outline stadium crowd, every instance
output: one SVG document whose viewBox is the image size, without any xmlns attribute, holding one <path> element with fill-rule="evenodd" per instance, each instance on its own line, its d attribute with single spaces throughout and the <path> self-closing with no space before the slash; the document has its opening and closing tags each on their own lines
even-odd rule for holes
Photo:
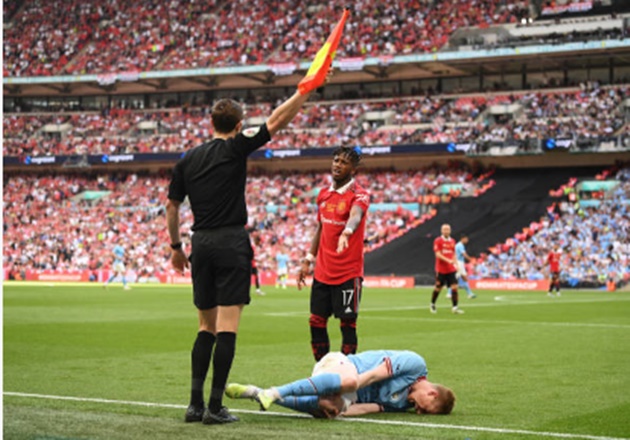
<svg viewBox="0 0 630 440">
<path fill-rule="evenodd" d="M 219 0 L 199 2 L 182 0 L 161 1 L 157 0 L 110 0 L 102 7 L 101 26 L 94 31 L 90 45 L 65 68 L 66 72 L 72 74 L 88 73 L 137 72 L 152 70 L 162 66 L 164 58 L 169 52 L 178 53 L 186 46 L 193 32 L 198 31 L 198 23 L 207 23 L 204 34 L 211 36 L 215 35 L 214 29 L 210 30 L 211 22 L 199 21 L 217 7 Z M 189 68 L 192 66 L 180 66 L 180 68 Z"/>
<path fill-rule="evenodd" d="M 338 51 L 340 57 L 389 56 L 416 53 L 436 52 L 447 43 L 451 34 L 459 28 L 469 26 L 486 26 L 499 23 L 514 23 L 529 14 L 526 1 L 506 2 L 498 0 L 475 0 L 415 1 L 379 2 L 372 0 L 363 0 L 353 3 L 353 15 L 344 32 Z M 291 29 L 282 36 L 280 48 L 271 58 L 271 62 L 281 62 L 294 61 L 297 53 L 299 58 L 306 59 L 312 58 L 318 49 L 318 44 L 311 44 L 323 40 L 329 32 L 331 11 L 327 7 L 315 6 L 316 2 L 303 2 L 305 10 L 310 8 L 313 12 L 309 14 L 297 14 L 299 18 Z M 337 16 L 342 13 L 339 7 Z"/>
<path fill-rule="evenodd" d="M 3 76 L 40 76 L 57 74 L 91 41 L 93 29 L 98 28 L 102 16 L 100 2 L 77 0 L 31 0 L 22 5 L 15 5 L 13 10 L 15 14 L 9 22 L 5 22 L 3 32 Z"/>
<path fill-rule="evenodd" d="M 108 0 L 104 2 L 93 0 L 26 0 L 22 6 L 10 1 L 5 17 L 3 76 L 40 76 L 64 73 L 81 74 L 140 71 L 283 62 L 311 58 L 334 24 L 335 18 L 341 15 L 341 6 L 332 10 L 315 1 L 277 0 L 253 3 L 245 0 L 200 2 L 192 0 Z M 499 23 L 514 23 L 529 14 L 526 1 L 508 2 L 501 0 L 449 0 L 413 2 L 405 0 L 385 3 L 372 0 L 361 0 L 353 4 L 353 18 L 349 22 L 338 50 L 338 57 L 389 56 L 412 53 L 435 52 L 445 45 L 453 32 L 464 26 L 486 26 Z"/>
<path fill-rule="evenodd" d="M 124 236 L 128 254 L 127 268 L 147 276 L 159 272 L 170 272 L 168 238 L 165 225 L 164 207 L 169 178 L 165 176 L 128 174 L 105 174 L 88 176 L 62 175 L 33 176 L 23 175 L 5 176 L 3 207 L 3 266 L 16 277 L 23 271 L 37 269 L 66 270 L 110 268 L 112 249 L 119 236 Z M 246 194 L 249 212 L 249 227 L 259 267 L 265 270 L 275 270 L 275 254 L 285 245 L 289 251 L 292 267 L 296 268 L 308 247 L 315 228 L 317 189 L 329 185 L 329 173 L 311 174 L 259 175 L 248 178 Z M 443 183 L 462 183 L 472 192 L 486 183 L 488 175 L 477 178 L 465 168 L 454 165 L 446 169 L 434 168 L 413 172 L 367 172 L 358 176 L 359 182 L 371 191 L 374 203 L 389 203 L 397 206 L 370 212 L 366 236 L 366 250 L 380 246 L 435 215 L 435 205 L 449 200 L 450 196 L 437 197 L 432 193 Z M 189 238 L 192 216 L 189 208 L 184 204 L 182 220 L 184 237 Z M 412 208 L 404 208 L 402 203 L 418 203 Z"/>
<path fill-rule="evenodd" d="M 630 206 L 627 202 L 630 198 L 630 167 L 619 171 L 616 176 L 620 184 L 608 193 L 594 194 L 582 194 L 582 200 L 592 201 L 596 199 L 596 206 L 581 206 L 579 197 L 568 197 L 550 208 L 546 215 L 503 243 L 494 247 L 488 255 L 474 263 L 472 277 L 483 278 L 515 278 L 535 280 L 547 279 L 549 276 L 546 258 L 556 243 L 560 246 L 562 254 L 560 267 L 562 280 L 571 285 L 586 285 L 597 286 L 604 285 L 608 279 L 626 282 L 630 280 Z M 576 194 L 573 190 L 566 194 Z"/>
<path fill-rule="evenodd" d="M 624 112 L 622 104 L 629 95 L 627 86 L 604 89 L 594 83 L 590 87 L 586 87 L 579 91 L 566 93 L 527 93 L 520 96 L 508 96 L 506 105 L 517 103 L 523 108 L 523 116 L 512 120 L 507 123 L 488 124 L 480 135 L 481 140 L 499 140 L 522 139 L 539 137 L 544 138 L 588 138 L 609 136 L 620 129 L 625 123 Z"/>
<path fill-rule="evenodd" d="M 523 92 L 510 95 L 484 95 L 456 97 L 426 95 L 410 98 L 349 101 L 345 102 L 329 101 L 307 106 L 304 112 L 298 115 L 287 130 L 275 137 L 267 146 L 271 149 L 311 148 L 347 145 L 392 145 L 406 143 L 469 142 L 499 142 L 519 140 L 555 138 L 588 139 L 607 137 L 622 131 L 625 124 L 623 102 L 630 96 L 627 85 L 603 88 L 595 84 L 578 90 Z M 7 114 L 3 116 L 4 138 L 3 156 L 33 155 L 153 153 L 183 151 L 209 138 L 212 133 L 207 106 L 150 110 L 104 109 L 100 112 L 60 113 L 53 116 L 32 114 Z M 270 113 L 275 103 L 244 104 L 247 119 L 261 123 L 259 116 Z M 517 107 L 502 115 L 485 113 L 485 109 L 504 105 Z"/>
</svg>

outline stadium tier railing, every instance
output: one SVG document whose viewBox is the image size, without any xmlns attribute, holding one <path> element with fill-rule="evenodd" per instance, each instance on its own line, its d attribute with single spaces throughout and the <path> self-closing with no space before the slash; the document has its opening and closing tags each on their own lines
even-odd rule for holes
<svg viewBox="0 0 630 440">
<path fill-rule="evenodd" d="M 353 59 L 336 59 L 333 63 L 333 67 L 343 70 L 362 70 L 366 67 L 375 67 L 402 64 L 423 63 L 460 60 L 467 60 L 523 56 L 561 53 L 565 52 L 598 51 L 606 49 L 630 48 L 630 38 L 623 38 L 551 45 L 539 45 L 520 48 L 503 48 L 449 52 L 440 52 L 427 54 L 391 55 Z M 180 78 L 202 76 L 238 75 L 256 73 L 269 73 L 283 75 L 306 71 L 310 66 L 310 62 L 282 63 L 282 70 L 276 64 L 267 64 L 173 70 L 169 71 L 133 71 L 98 74 L 21 77 L 3 77 L 3 85 L 54 84 L 94 82 L 103 85 L 111 85 L 118 81 L 125 82 L 134 82 L 150 79 Z"/>
</svg>

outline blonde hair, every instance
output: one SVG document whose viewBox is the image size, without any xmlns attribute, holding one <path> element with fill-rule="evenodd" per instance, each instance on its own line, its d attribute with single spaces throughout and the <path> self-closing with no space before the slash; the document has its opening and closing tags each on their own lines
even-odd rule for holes
<svg viewBox="0 0 630 440">
<path fill-rule="evenodd" d="M 446 415 L 451 413 L 453 409 L 455 402 L 456 398 L 452 390 L 440 384 L 434 384 L 435 389 L 438 393 L 435 406 L 436 410 L 435 414 L 439 414 Z"/>
</svg>

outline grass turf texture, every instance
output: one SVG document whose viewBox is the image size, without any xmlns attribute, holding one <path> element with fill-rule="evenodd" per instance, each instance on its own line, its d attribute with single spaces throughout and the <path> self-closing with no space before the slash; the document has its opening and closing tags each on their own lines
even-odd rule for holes
<svg viewBox="0 0 630 440">
<path fill-rule="evenodd" d="M 225 426 L 210 426 L 183 423 L 184 408 L 188 401 L 190 354 L 197 323 L 189 287 L 136 286 L 129 292 L 114 284 L 106 291 L 99 285 L 19 285 L 4 283 L 4 366 L 3 431 L 5 439 L 173 439 L 242 438 L 307 439 L 351 438 L 504 439 L 630 437 L 630 337 L 630 298 L 626 292 L 564 292 L 561 298 L 546 298 L 545 293 L 481 291 L 476 300 L 460 300 L 466 315 L 452 316 L 447 298 L 439 298 L 437 316 L 428 312 L 430 290 L 365 289 L 358 328 L 360 349 L 411 349 L 427 359 L 430 380 L 451 386 L 459 399 L 451 416 L 419 416 L 408 414 L 378 414 L 349 422 L 290 417 L 257 412 L 254 402 L 224 400 L 241 418 L 241 422 Z M 252 296 L 252 304 L 245 309 L 230 380 L 268 386 L 308 376 L 313 365 L 308 330 L 308 291 L 266 289 L 266 297 Z M 111 402 L 65 400 L 14 395 L 10 392 L 165 404 L 161 407 Z M 338 321 L 331 319 L 329 326 L 333 351 L 340 348 Z M 277 406 L 272 411 L 292 414 Z"/>
</svg>

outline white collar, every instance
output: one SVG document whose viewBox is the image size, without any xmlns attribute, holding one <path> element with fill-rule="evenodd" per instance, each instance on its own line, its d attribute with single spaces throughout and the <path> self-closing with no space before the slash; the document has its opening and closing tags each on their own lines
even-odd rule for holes
<svg viewBox="0 0 630 440">
<path fill-rule="evenodd" d="M 354 182 L 354 178 L 351 178 L 351 180 L 343 186 L 337 189 L 334 188 L 334 184 L 335 183 L 331 184 L 330 191 L 332 192 L 336 192 L 340 194 L 341 194 L 345 193 Z"/>
<path fill-rule="evenodd" d="M 442 235 L 440 236 L 444 239 L 442 240 L 449 240 L 453 237 L 449 237 L 447 238 Z"/>
</svg>

